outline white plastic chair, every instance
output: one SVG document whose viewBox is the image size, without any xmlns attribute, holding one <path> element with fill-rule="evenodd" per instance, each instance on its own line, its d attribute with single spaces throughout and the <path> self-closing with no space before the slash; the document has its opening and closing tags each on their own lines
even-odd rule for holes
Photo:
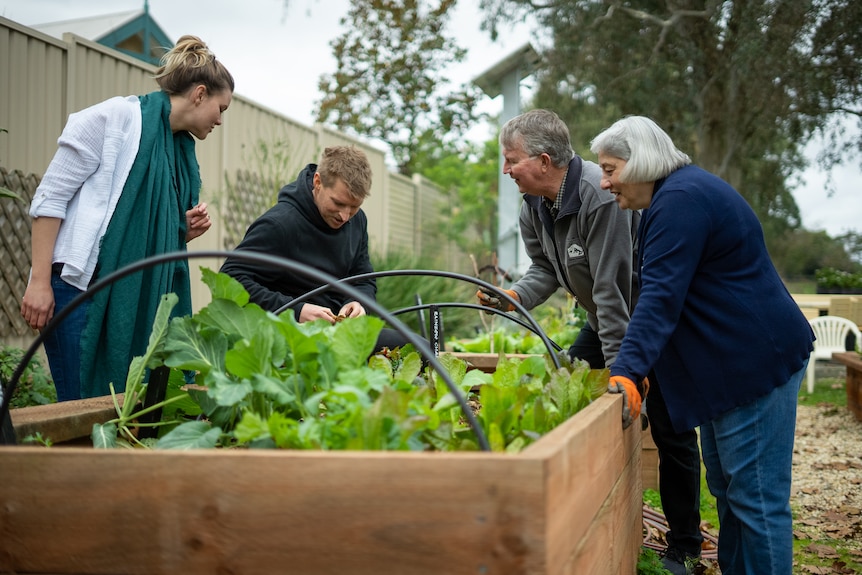
<svg viewBox="0 0 862 575">
<path fill-rule="evenodd" d="M 815 365 L 817 359 L 831 359 L 833 352 L 846 352 L 846 340 L 849 333 L 855 334 L 856 345 L 862 344 L 862 334 L 856 324 L 852 320 L 842 317 L 826 315 L 814 318 L 809 321 L 816 337 L 807 369 L 807 389 L 809 394 L 813 392 L 815 380 Z"/>
</svg>

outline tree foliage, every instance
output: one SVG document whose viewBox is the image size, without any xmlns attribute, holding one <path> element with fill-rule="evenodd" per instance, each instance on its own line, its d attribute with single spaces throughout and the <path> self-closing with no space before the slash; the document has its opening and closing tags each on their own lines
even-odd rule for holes
<svg viewBox="0 0 862 575">
<path fill-rule="evenodd" d="M 446 237 L 453 238 L 464 253 L 474 256 L 479 263 L 489 260 L 496 244 L 498 222 L 497 217 L 498 182 L 500 173 L 499 162 L 499 143 L 496 138 L 480 144 L 468 143 L 461 151 L 452 146 L 430 147 L 415 158 L 415 170 L 440 186 L 448 198 L 448 204 L 442 209 L 443 219 L 439 224 L 445 227 L 444 233 Z"/>
<path fill-rule="evenodd" d="M 840 242 L 830 238 L 825 231 L 810 231 L 802 229 L 798 229 L 787 232 L 783 237 L 783 241 L 777 243 L 770 251 L 770 255 L 783 278 L 794 278 L 813 277 L 818 269 L 825 268 L 832 268 L 844 270 L 853 270 L 858 266 L 853 262 Z"/>
<path fill-rule="evenodd" d="M 862 144 L 858 137 L 848 137 L 847 118 L 860 125 L 862 85 L 862 3 L 857 0 L 612 0 L 550 0 L 540 3 L 529 0 L 482 0 L 486 28 L 495 36 L 501 23 L 529 12 L 550 34 L 551 44 L 544 49 L 534 106 L 552 108 L 571 123 L 577 149 L 584 150 L 589 140 L 612 121 L 626 114 L 649 115 L 667 130 L 677 144 L 700 165 L 729 181 L 755 209 L 770 239 L 779 237 L 800 225 L 799 211 L 789 189 L 793 176 L 805 168 L 804 147 L 815 133 L 825 137 L 831 144 L 820 160 L 829 165 L 845 158 Z"/>
<path fill-rule="evenodd" d="M 413 171 L 413 159 L 423 142 L 451 140 L 470 126 L 473 119 L 473 108 L 479 92 L 475 86 L 447 92 L 445 72 L 449 65 L 463 61 L 466 52 L 444 33 L 446 24 L 456 0 L 351 0 L 350 11 L 340 20 L 346 31 L 332 42 L 332 46 L 337 65 L 336 73 L 321 75 L 318 88 L 323 95 L 318 104 L 317 120 L 345 131 L 381 140 L 387 144 L 400 172 L 409 176 Z"/>
<path fill-rule="evenodd" d="M 858 267 L 862 266 L 862 233 L 849 231 L 835 238 L 843 244 L 846 252 L 852 260 L 856 263 Z"/>
</svg>

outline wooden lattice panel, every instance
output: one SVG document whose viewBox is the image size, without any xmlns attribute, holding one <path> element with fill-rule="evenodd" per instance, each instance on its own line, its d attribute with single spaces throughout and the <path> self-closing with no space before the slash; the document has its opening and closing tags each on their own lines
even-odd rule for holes
<svg viewBox="0 0 862 575">
<path fill-rule="evenodd" d="M 249 225 L 267 210 L 274 205 L 277 198 L 278 186 L 270 182 L 266 182 L 256 174 L 245 170 L 238 170 L 235 183 L 227 185 L 225 204 L 226 208 L 220 216 L 224 226 L 223 247 L 227 250 L 233 250 L 243 238 Z"/>
<path fill-rule="evenodd" d="M 0 165 L 0 187 L 4 187 L 18 194 L 23 201 L 10 198 L 0 198 L 0 337 L 13 336 L 21 336 L 32 332 L 20 314 L 20 304 L 26 288 L 31 264 L 30 242 L 31 232 L 31 219 L 28 213 L 29 206 L 40 180 L 38 176 L 31 174 L 26 176 L 19 170 L 8 171 Z"/>
</svg>

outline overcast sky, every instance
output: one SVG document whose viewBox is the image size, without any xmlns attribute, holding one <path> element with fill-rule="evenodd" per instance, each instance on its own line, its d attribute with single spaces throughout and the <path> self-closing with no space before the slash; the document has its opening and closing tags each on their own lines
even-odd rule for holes
<svg viewBox="0 0 862 575">
<path fill-rule="evenodd" d="M 237 93 L 308 125 L 313 124 L 313 110 L 318 99 L 317 83 L 321 73 L 333 73 L 336 67 L 329 43 L 341 33 L 340 19 L 348 12 L 349 0 L 290 0 L 288 8 L 282 0 L 149 0 L 150 15 L 174 41 L 184 34 L 195 34 L 203 39 L 234 75 Z M 825 174 L 810 168 L 803 176 L 806 184 L 794 192 L 806 227 L 813 230 L 824 229 L 833 236 L 851 230 L 862 233 L 862 169 L 856 163 L 833 170 L 837 192 L 829 198 L 823 188 Z M 451 32 L 461 46 L 468 49 L 467 61 L 452 66 L 446 75 L 454 87 L 471 80 L 531 39 L 526 24 L 504 29 L 501 38 L 493 44 L 486 33 L 479 30 L 478 0 L 462 0 L 450 25 Z M 144 0 L 0 0 L 0 15 L 25 25 L 33 25 L 144 8 Z M 502 107 L 501 96 L 482 103 L 483 111 L 498 113 Z M 489 135 L 489 128 L 480 125 L 472 134 L 482 140 Z M 588 150 L 576 150 L 588 159 L 594 159 Z"/>
</svg>

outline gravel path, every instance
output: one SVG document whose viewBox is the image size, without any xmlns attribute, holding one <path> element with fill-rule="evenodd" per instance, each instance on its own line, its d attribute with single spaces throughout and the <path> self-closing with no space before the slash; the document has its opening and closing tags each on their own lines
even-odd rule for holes
<svg viewBox="0 0 862 575">
<path fill-rule="evenodd" d="M 856 420 L 851 411 L 845 407 L 800 404 L 798 408 L 796 435 L 793 462 L 793 481 L 791 502 L 796 518 L 794 525 L 797 531 L 812 539 L 841 539 L 846 541 L 851 548 L 862 550 L 862 422 Z"/>
</svg>

